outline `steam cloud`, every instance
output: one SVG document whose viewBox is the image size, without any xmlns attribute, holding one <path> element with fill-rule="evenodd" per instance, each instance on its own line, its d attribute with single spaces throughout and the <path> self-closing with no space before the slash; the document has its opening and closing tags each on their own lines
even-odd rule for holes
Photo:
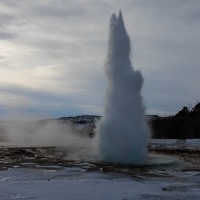
<svg viewBox="0 0 200 200">
<path fill-rule="evenodd" d="M 7 145 L 12 145 L 22 147 L 28 147 L 32 146 L 36 147 L 59 146 L 65 147 L 66 149 L 67 155 L 66 159 L 70 159 L 74 160 L 81 159 L 86 159 L 92 157 L 95 151 L 93 139 L 83 134 L 76 131 L 74 125 L 69 123 L 61 123 L 56 120 L 34 121 L 25 121 L 21 115 L 21 119 L 12 118 L 13 121 L 8 122 L 8 125 L 4 125 L 3 134 L 4 135 L 2 144 Z M 0 135 L 2 140 L 2 132 Z M 1 139 L 0 142 L 1 144 Z"/>
<path fill-rule="evenodd" d="M 141 94 L 141 90 L 143 83 L 143 78 L 140 71 L 135 71 L 132 67 L 130 59 L 130 40 L 125 28 L 121 11 L 120 10 L 118 17 L 114 14 L 111 17 L 110 21 L 109 44 L 107 60 L 105 69 L 108 80 L 108 86 L 104 114 L 98 124 L 96 129 L 97 135 L 98 150 L 103 160 L 119 163 L 140 164 L 145 162 L 147 155 L 147 149 L 148 129 L 145 122 L 145 110 Z"/>
</svg>

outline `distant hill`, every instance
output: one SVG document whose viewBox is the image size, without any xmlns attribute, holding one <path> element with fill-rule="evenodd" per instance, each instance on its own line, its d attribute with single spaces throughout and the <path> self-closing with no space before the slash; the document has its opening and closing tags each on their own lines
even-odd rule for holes
<svg viewBox="0 0 200 200">
<path fill-rule="evenodd" d="M 73 130 L 73 132 L 81 134 L 86 136 L 93 137 L 95 134 L 95 129 L 97 121 L 100 120 L 101 116 L 93 115 L 79 115 L 81 116 L 77 116 L 71 117 L 73 116 L 56 118 L 45 119 L 20 123 L 12 121 L 0 121 L 0 141 L 5 139 L 6 133 L 8 129 L 9 131 L 11 126 L 15 131 L 15 125 L 18 129 L 19 127 L 22 129 L 28 132 L 32 132 L 39 128 L 40 127 L 45 126 L 52 122 L 60 123 L 62 125 L 70 126 Z M 146 115 L 146 121 L 150 124 L 152 120 L 157 118 L 159 116 L 155 115 Z"/>
<path fill-rule="evenodd" d="M 200 103 L 198 103 L 190 110 L 185 106 L 176 114 L 173 116 L 163 117 L 156 115 L 146 115 L 146 121 L 149 125 L 153 138 L 170 138 L 175 139 L 180 138 L 200 138 Z M 42 126 L 52 121 L 60 123 L 65 125 L 69 125 L 77 132 L 84 135 L 88 136 L 93 137 L 95 133 L 95 129 L 97 121 L 101 118 L 101 116 L 91 115 L 82 115 L 80 116 L 74 116 L 46 119 L 31 122 L 27 122 L 26 125 L 31 130 L 38 126 Z M 0 142 L 4 136 L 5 131 L 8 126 L 13 126 L 14 122 L 8 122 L 2 121 L 0 124 Z"/>
<path fill-rule="evenodd" d="M 82 116 L 68 117 L 61 117 L 56 119 L 57 121 L 65 123 L 63 122 L 71 122 L 77 124 L 93 124 L 100 119 L 100 116 L 92 115 L 80 115 Z"/>
</svg>

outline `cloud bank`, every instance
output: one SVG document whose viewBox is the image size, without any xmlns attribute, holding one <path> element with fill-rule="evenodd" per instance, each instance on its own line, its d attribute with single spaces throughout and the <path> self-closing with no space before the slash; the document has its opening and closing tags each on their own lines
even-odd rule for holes
<svg viewBox="0 0 200 200">
<path fill-rule="evenodd" d="M 23 108 L 31 113 L 35 111 L 42 115 L 55 116 L 83 114 L 102 114 L 103 107 L 102 103 L 105 91 L 105 79 L 103 71 L 104 57 L 106 49 L 108 24 L 107 19 L 114 10 L 122 9 L 125 17 L 128 30 L 132 39 L 133 49 L 133 61 L 135 68 L 141 70 L 145 78 L 143 94 L 148 114 L 170 114 L 176 112 L 184 105 L 194 104 L 199 98 L 199 67 L 200 59 L 199 55 L 200 45 L 199 9 L 200 5 L 199 1 L 170 0 L 166 1 L 154 0 L 124 0 L 95 1 L 89 0 L 68 1 L 60 0 L 56 1 L 50 0 L 41 1 L 37 0 L 20 1 L 8 0 L 0 2 L 0 23 L 1 27 L 0 36 L 0 65 L 1 79 L 0 118 L 4 118 L 6 112 L 11 108 L 19 109 Z"/>
</svg>

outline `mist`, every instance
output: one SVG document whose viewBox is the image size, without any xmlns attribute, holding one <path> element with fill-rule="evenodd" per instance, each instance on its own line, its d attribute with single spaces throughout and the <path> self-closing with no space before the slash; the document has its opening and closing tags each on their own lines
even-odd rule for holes
<svg viewBox="0 0 200 200">
<path fill-rule="evenodd" d="M 81 159 L 89 159 L 94 156 L 95 152 L 95 148 L 94 139 L 87 136 L 77 131 L 74 124 L 70 123 L 59 122 L 59 121 L 54 119 L 44 120 L 27 120 L 28 118 L 26 115 L 26 118 L 21 116 L 17 118 L 12 116 L 8 121 L 1 124 L 2 129 L 1 132 L 1 144 L 6 145 L 18 147 L 59 147 L 63 147 L 66 149 L 67 155 L 66 159 L 70 159 L 74 160 Z"/>
<path fill-rule="evenodd" d="M 147 158 L 147 141 L 149 132 L 145 120 L 145 108 L 141 94 L 141 90 L 143 83 L 143 78 L 141 72 L 133 69 L 130 58 L 130 40 L 125 28 L 121 10 L 118 17 L 114 14 L 112 15 L 110 20 L 109 41 L 107 60 L 105 66 L 105 70 L 108 81 L 105 105 L 103 116 L 97 125 L 96 129 L 98 150 L 102 160 L 118 163 L 143 164 Z"/>
</svg>

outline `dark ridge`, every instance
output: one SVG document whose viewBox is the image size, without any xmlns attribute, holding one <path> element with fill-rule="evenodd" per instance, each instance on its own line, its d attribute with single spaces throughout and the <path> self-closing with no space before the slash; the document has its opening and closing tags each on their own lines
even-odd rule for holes
<svg viewBox="0 0 200 200">
<path fill-rule="evenodd" d="M 152 130 L 152 133 L 154 138 L 185 139 L 189 139 L 200 138 L 200 102 L 199 102 L 190 110 L 185 105 L 178 113 L 173 116 L 152 118 L 150 122 L 150 126 Z"/>
</svg>

